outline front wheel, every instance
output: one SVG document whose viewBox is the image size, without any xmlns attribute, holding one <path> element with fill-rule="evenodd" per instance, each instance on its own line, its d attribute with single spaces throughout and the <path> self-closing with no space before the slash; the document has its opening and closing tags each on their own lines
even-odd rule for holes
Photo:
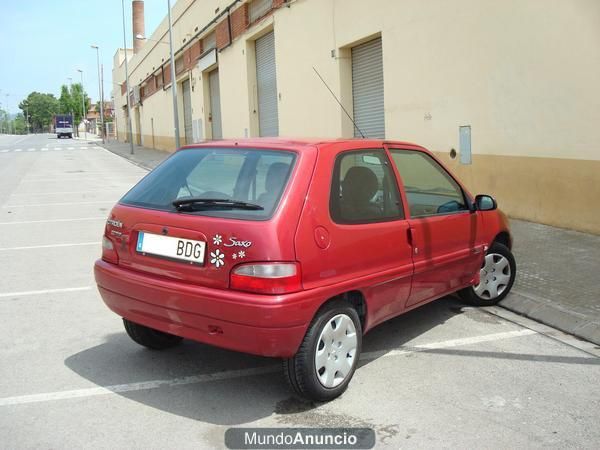
<svg viewBox="0 0 600 450">
<path fill-rule="evenodd" d="M 510 249 L 502 244 L 495 242 L 490 247 L 486 255 L 480 271 L 480 279 L 479 283 L 464 289 L 459 292 L 460 296 L 468 303 L 478 306 L 491 306 L 496 304 L 506 297 L 512 288 L 516 274 L 516 264 L 515 259 Z"/>
<path fill-rule="evenodd" d="M 355 371 L 361 353 L 362 337 L 362 327 L 356 310 L 346 302 L 336 300 L 326 305 L 313 320 L 296 355 L 284 361 L 284 373 L 289 383 L 297 394 L 305 398 L 316 401 L 329 401 L 341 395 L 346 389 Z"/>
<path fill-rule="evenodd" d="M 162 332 L 130 321 L 124 318 L 123 317 L 124 326 L 127 333 L 132 340 L 141 345 L 154 350 L 163 350 L 174 346 L 180 343 L 182 339 L 181 337 Z"/>
</svg>

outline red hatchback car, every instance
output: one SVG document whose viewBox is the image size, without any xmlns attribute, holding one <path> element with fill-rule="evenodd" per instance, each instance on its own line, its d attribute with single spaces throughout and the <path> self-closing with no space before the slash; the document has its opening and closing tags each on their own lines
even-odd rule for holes
<svg viewBox="0 0 600 450">
<path fill-rule="evenodd" d="M 352 378 L 360 356 L 363 335 L 378 324 L 428 302 L 458 291 L 465 300 L 475 305 L 492 305 L 508 295 L 516 273 L 508 222 L 492 197 L 483 194 L 474 198 L 428 150 L 414 144 L 376 140 L 295 141 L 278 138 L 214 142 L 185 147 L 172 155 L 128 192 L 111 211 L 104 233 L 102 258 L 95 263 L 95 277 L 102 297 L 109 308 L 122 317 L 128 334 L 135 342 L 152 349 L 166 349 L 186 338 L 228 349 L 284 359 L 284 372 L 294 390 L 302 396 L 323 402 L 341 395 Z"/>
</svg>

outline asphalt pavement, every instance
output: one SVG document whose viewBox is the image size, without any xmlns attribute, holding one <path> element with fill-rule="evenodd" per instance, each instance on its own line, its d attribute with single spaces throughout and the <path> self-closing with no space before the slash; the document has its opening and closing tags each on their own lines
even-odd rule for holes
<svg viewBox="0 0 600 450">
<path fill-rule="evenodd" d="M 147 171 L 110 152 L 82 140 L 57 140 L 52 134 L 21 137 L 0 136 L 0 321 L 0 446 L 4 448 L 223 448 L 223 434 L 228 427 L 369 427 L 375 429 L 378 448 L 597 448 L 600 444 L 600 347 L 500 308 L 470 308 L 451 297 L 429 304 L 377 327 L 365 337 L 361 364 L 348 390 L 341 398 L 324 405 L 295 399 L 283 380 L 279 361 L 235 353 L 188 341 L 173 349 L 157 353 L 140 347 L 127 338 L 119 318 L 105 307 L 93 284 L 92 264 L 99 255 L 103 224 L 113 203 Z"/>
</svg>

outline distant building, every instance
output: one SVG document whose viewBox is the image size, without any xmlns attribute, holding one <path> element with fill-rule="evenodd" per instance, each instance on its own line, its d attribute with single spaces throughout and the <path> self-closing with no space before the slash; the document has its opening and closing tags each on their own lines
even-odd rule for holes
<svg viewBox="0 0 600 450">
<path fill-rule="evenodd" d="M 99 135 L 101 126 L 100 117 L 100 111 L 97 105 L 100 105 L 93 102 L 88 110 L 86 116 L 87 122 L 87 132 L 93 132 Z M 105 101 L 103 105 L 104 109 L 104 114 L 105 122 L 112 122 L 114 118 L 114 106 L 113 102 L 109 101 Z"/>
<path fill-rule="evenodd" d="M 181 142 L 191 143 L 205 139 L 280 136 L 350 137 L 364 135 L 417 142 L 436 152 L 459 175 L 473 193 L 490 193 L 497 197 L 501 207 L 512 216 L 553 225 L 600 233 L 600 157 L 600 25 L 600 2 L 596 0 L 545 1 L 541 0 L 500 1 L 486 0 L 422 1 L 307 0 L 299 1 L 270 0 L 179 0 L 173 5 L 172 16 Z M 135 41 L 135 49 L 119 49 L 114 57 L 113 78 L 117 138 L 127 140 L 126 94 L 132 101 L 133 142 L 156 148 L 173 150 L 175 145 L 171 91 L 168 24 L 166 17 L 148 39 Z M 135 1 L 134 35 L 143 34 L 143 2 Z M 356 129 L 318 76 L 316 70 L 355 121 Z M 131 90 L 126 93 L 124 63 L 127 55 Z"/>
</svg>

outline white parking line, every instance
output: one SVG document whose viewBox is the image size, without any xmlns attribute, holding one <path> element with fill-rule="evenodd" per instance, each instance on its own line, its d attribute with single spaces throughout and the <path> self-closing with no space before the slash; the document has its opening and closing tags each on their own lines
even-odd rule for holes
<svg viewBox="0 0 600 450">
<path fill-rule="evenodd" d="M 98 241 L 98 242 L 75 243 L 55 244 L 42 245 L 32 246 L 10 247 L 4 248 L 0 248 L 0 251 L 25 250 L 36 249 L 53 248 L 64 247 L 85 246 L 98 245 L 98 246 L 102 243 Z"/>
<path fill-rule="evenodd" d="M 47 151 L 50 149 L 48 148 L 42 148 L 41 150 L 42 152 Z"/>
<path fill-rule="evenodd" d="M 74 147 L 69 147 L 66 149 L 70 150 L 74 150 Z"/>
<path fill-rule="evenodd" d="M 20 152 L 23 150 L 19 149 L 15 149 L 14 152 Z"/>
<path fill-rule="evenodd" d="M 26 150 L 28 151 L 34 151 L 37 149 L 33 148 L 29 148 L 29 149 Z"/>
<path fill-rule="evenodd" d="M 34 196 L 53 195 L 76 194 L 99 193 L 103 193 L 113 191 L 116 193 L 123 193 L 123 190 L 120 188 L 113 188 L 109 189 L 84 190 L 76 191 L 64 191 L 46 192 L 36 193 L 38 192 L 28 193 L 14 193 L 10 194 L 11 197 L 16 196 Z"/>
<path fill-rule="evenodd" d="M 60 150 L 61 150 L 61 147 L 54 147 L 54 149 L 55 151 Z"/>
<path fill-rule="evenodd" d="M 88 221 L 103 220 L 103 221 L 107 219 L 107 217 L 90 217 L 86 218 L 61 219 L 32 220 L 28 221 L 1 222 L 0 221 L 0 225 L 20 225 L 29 224 L 48 223 L 65 222 Z"/>
<path fill-rule="evenodd" d="M 8 208 L 29 207 L 53 206 L 65 206 L 74 205 L 91 204 L 114 203 L 117 201 L 113 200 L 108 200 L 103 201 L 99 201 L 79 202 L 68 202 L 46 203 L 31 204 L 11 205 L 6 205 L 1 208 Z"/>
<path fill-rule="evenodd" d="M 247 377 L 277 372 L 281 370 L 279 366 L 268 366 L 266 367 L 234 370 L 176 378 L 123 384 L 44 393 L 0 398 L 0 406 L 14 405 L 45 402 L 97 396 L 136 391 L 155 389 L 162 387 L 170 387 L 224 380 Z M 476 336 L 414 346 L 407 349 L 399 349 L 383 352 L 381 356 L 394 356 L 441 348 L 445 348 L 493 341 L 529 335 L 538 333 L 528 329 Z M 372 359 L 378 357 L 380 352 L 369 352 L 362 355 L 360 359 Z"/>
<path fill-rule="evenodd" d="M 90 285 L 85 287 L 66 288 L 54 289 L 38 290 L 7 293 L 0 293 L 0 298 L 16 297 L 20 297 L 38 295 L 49 294 L 54 293 L 73 292 L 91 290 L 92 288 Z"/>
<path fill-rule="evenodd" d="M 0 153 L 6 153 L 10 151 L 10 149 L 6 149 L 4 150 L 0 150 Z"/>
</svg>

